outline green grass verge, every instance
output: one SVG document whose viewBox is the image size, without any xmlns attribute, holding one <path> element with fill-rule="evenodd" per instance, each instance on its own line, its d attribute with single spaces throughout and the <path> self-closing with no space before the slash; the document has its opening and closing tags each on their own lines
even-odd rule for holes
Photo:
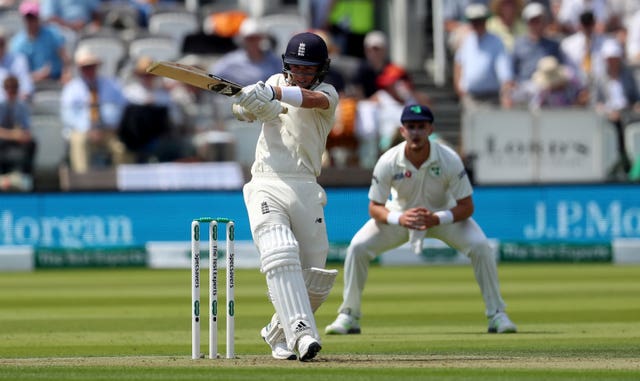
<svg viewBox="0 0 640 381">
<path fill-rule="evenodd" d="M 400 378 L 404 380 L 640 380 L 640 266 L 545 264 L 506 264 L 499 267 L 502 290 L 511 317 L 518 325 L 520 333 L 513 335 L 487 335 L 482 300 L 470 266 L 455 266 L 371 268 L 364 299 L 361 335 L 323 336 L 323 349 L 315 362 L 274 361 L 258 333 L 271 314 L 271 307 L 266 297 L 264 278 L 257 270 L 236 270 L 236 360 L 190 360 L 190 270 L 153 270 L 139 269 L 41 270 L 31 273 L 4 273 L 0 275 L 0 380 L 258 380 L 262 379 L 299 380 L 305 377 L 315 379 L 382 380 Z M 320 329 L 332 321 L 341 299 L 342 282 L 341 275 L 331 295 L 316 317 Z M 202 321 L 202 351 L 207 352 L 207 323 Z M 219 352 L 224 353 L 224 340 L 221 336 Z M 201 282 L 206 284 L 206 271 Z"/>
</svg>

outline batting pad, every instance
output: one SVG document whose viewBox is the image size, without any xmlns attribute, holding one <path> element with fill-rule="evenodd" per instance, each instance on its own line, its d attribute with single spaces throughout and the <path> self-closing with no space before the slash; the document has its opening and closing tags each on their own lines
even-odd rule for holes
<svg viewBox="0 0 640 381">
<path fill-rule="evenodd" d="M 316 311 L 328 297 L 333 286 L 338 273 L 336 269 L 330 270 L 312 267 L 308 269 L 303 270 L 303 276 L 309 297 L 312 311 Z"/>
<path fill-rule="evenodd" d="M 317 341 L 319 338 L 300 265 L 297 242 L 290 229 L 283 225 L 265 227 L 257 232 L 258 246 L 261 256 L 261 271 L 265 274 L 270 295 L 286 337 L 288 349 L 293 351 L 299 338 L 304 335 L 312 335 Z"/>
</svg>

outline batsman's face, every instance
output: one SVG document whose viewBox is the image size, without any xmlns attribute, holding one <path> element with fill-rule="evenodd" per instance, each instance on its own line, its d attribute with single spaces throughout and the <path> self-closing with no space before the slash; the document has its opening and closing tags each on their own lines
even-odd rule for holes
<svg viewBox="0 0 640 381">
<path fill-rule="evenodd" d="M 290 76 L 289 80 L 292 85 L 298 86 L 302 88 L 308 88 L 313 82 L 316 75 L 318 71 L 318 67 L 314 66 L 293 65 L 293 63 L 290 67 L 289 76 Z"/>
<path fill-rule="evenodd" d="M 404 138 L 407 142 L 410 149 L 420 149 L 424 147 L 428 142 L 429 135 L 433 132 L 433 127 L 432 123 L 425 121 L 413 121 L 404 123 L 401 128 L 401 133 Z"/>
</svg>

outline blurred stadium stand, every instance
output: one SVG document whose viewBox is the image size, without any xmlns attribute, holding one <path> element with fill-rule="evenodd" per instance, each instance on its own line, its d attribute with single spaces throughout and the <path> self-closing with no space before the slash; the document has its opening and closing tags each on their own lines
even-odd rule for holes
<svg viewBox="0 0 640 381">
<path fill-rule="evenodd" d="M 264 17 L 264 24 L 274 35 L 278 55 L 290 33 L 307 25 L 302 5 L 309 1 L 281 0 L 247 1 L 243 0 L 184 0 L 174 2 L 159 1 L 157 9 L 149 15 L 147 25 L 141 24 L 140 14 L 130 6 L 117 1 L 103 2 L 101 10 L 103 27 L 99 32 L 67 36 L 68 47 L 88 46 L 105 60 L 101 68 L 104 73 L 120 76 L 125 82 L 136 57 L 148 55 L 158 60 L 176 60 L 193 54 L 208 66 L 221 55 L 235 48 L 235 40 L 204 33 L 204 27 L 211 13 L 238 9 L 246 11 L 247 15 Z M 389 34 L 391 59 L 407 68 L 417 88 L 430 96 L 436 116 L 436 132 L 456 149 L 462 150 L 462 110 L 452 83 L 452 58 L 450 53 L 441 49 L 443 41 L 439 40 L 439 22 L 434 22 L 433 5 L 442 4 L 445 0 L 373 0 L 376 8 L 375 27 Z M 40 180 L 36 182 L 36 190 L 109 188 L 114 183 L 115 170 L 107 170 L 82 176 L 69 173 L 65 166 L 65 155 L 60 154 L 60 144 L 56 143 L 38 153 L 37 166 Z M 234 136 L 235 142 L 227 144 L 232 147 L 233 159 L 241 163 L 246 170 L 251 163 L 256 136 L 255 131 L 247 131 L 225 120 L 227 114 L 215 111 L 219 101 L 211 102 L 212 117 L 208 127 L 212 130 L 224 130 Z M 39 87 L 33 99 L 33 107 L 37 139 L 52 139 L 57 130 L 55 121 L 59 117 L 55 111 L 59 87 L 52 85 Z M 326 185 L 366 186 L 369 182 L 370 170 L 355 168 L 338 169 L 326 167 L 319 181 Z M 341 71 L 347 79 L 352 77 L 358 62 L 356 57 L 343 55 L 333 58 L 332 65 Z M 22 19 L 14 9 L 0 9 L 0 22 L 3 28 L 12 30 L 22 28 Z M 637 156 L 640 149 L 640 127 L 635 124 L 626 129 L 627 149 L 631 156 Z M 205 157 L 229 159 L 229 154 L 220 155 L 210 151 Z M 58 179 L 58 168 L 61 168 L 62 178 Z M 640 79 L 640 67 L 634 71 Z M 51 126 L 43 131 L 43 125 Z M 211 149 L 219 149 L 214 143 Z"/>
</svg>

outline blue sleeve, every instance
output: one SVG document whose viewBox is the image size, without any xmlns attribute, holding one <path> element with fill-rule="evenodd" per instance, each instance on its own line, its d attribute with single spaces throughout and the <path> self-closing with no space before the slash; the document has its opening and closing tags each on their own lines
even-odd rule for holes
<svg viewBox="0 0 640 381">
<path fill-rule="evenodd" d="M 57 6 L 56 7 L 57 2 L 54 0 L 40 0 L 40 19 L 45 20 L 54 16 L 59 15 L 59 10 Z"/>
</svg>

